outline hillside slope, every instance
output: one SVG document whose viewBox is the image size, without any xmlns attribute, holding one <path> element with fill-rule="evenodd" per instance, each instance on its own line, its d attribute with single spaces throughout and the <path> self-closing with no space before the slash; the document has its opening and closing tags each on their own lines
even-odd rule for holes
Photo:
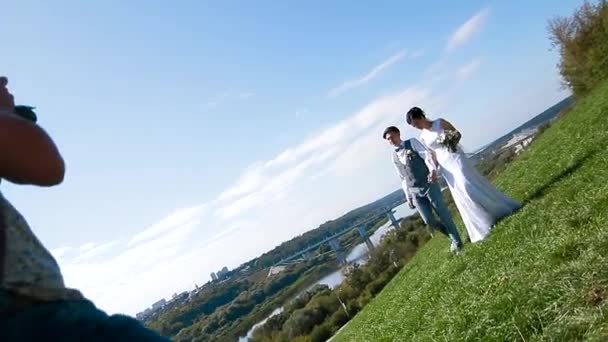
<svg viewBox="0 0 608 342">
<path fill-rule="evenodd" d="M 531 145 L 496 181 L 501 190 L 526 203 L 522 210 L 498 224 L 488 240 L 475 244 L 467 244 L 462 255 L 453 258 L 447 255 L 447 240 L 437 237 L 428 243 L 375 299 L 336 336 L 335 341 L 527 341 L 544 340 L 567 341 L 583 340 L 592 341 L 608 340 L 608 87 L 606 83 L 585 99 L 578 101 L 573 110 L 557 122 Z"/>
</svg>

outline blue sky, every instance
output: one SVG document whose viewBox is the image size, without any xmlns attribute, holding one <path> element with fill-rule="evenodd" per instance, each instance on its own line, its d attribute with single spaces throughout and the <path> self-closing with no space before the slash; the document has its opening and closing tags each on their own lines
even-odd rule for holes
<svg viewBox="0 0 608 342">
<path fill-rule="evenodd" d="M 24 213 L 36 233 L 60 261 L 68 286 L 79 288 L 107 312 L 136 313 L 158 299 L 208 281 L 209 273 L 224 266 L 235 267 L 290 238 L 400 187 L 380 132 L 386 125 L 397 124 L 409 135 L 418 134 L 404 127 L 403 114 L 410 106 L 420 105 L 433 117 L 446 117 L 464 132 L 464 144 L 470 151 L 488 142 L 565 97 L 556 70 L 557 54 L 550 50 L 545 23 L 553 16 L 570 14 L 579 1 L 477 1 L 457 2 L 444 1 L 360 3 L 347 2 L 195 1 L 53 1 L 3 1 L 2 5 L 0 73 L 8 76 L 17 102 L 37 106 L 41 124 L 53 135 L 66 160 L 68 169 L 64 185 L 47 190 L 3 184 L 4 194 Z"/>
</svg>

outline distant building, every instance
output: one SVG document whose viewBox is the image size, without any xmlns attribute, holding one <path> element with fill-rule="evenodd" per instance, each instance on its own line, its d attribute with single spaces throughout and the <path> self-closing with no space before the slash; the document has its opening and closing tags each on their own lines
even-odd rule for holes
<svg viewBox="0 0 608 342">
<path fill-rule="evenodd" d="M 275 266 L 271 267 L 267 276 L 268 277 L 275 275 L 280 273 L 286 269 L 286 266 Z"/>
<path fill-rule="evenodd" d="M 501 148 L 502 150 L 513 147 L 517 153 L 519 152 L 533 140 L 534 136 L 538 130 L 538 128 L 533 128 L 531 129 L 527 129 L 513 135 L 509 141 Z"/>
<path fill-rule="evenodd" d="M 243 274 L 250 270 L 251 267 L 249 265 L 245 267 L 240 270 L 240 273 Z"/>
<path fill-rule="evenodd" d="M 152 308 L 148 308 L 141 312 L 136 314 L 136 319 L 140 320 L 138 321 L 143 321 L 150 317 L 153 312 Z"/>
<path fill-rule="evenodd" d="M 213 281 L 217 281 L 218 279 L 218 277 L 215 272 L 212 272 L 211 274 L 211 278 Z"/>
<path fill-rule="evenodd" d="M 226 276 L 229 272 L 228 268 L 227 267 L 223 267 L 220 271 L 217 272 L 217 277 L 220 281 L 221 280 L 226 277 Z"/>
<path fill-rule="evenodd" d="M 161 308 L 166 304 L 166 300 L 165 299 L 161 299 L 152 305 L 152 310 L 156 310 Z"/>
<path fill-rule="evenodd" d="M 535 137 L 531 136 L 519 142 L 519 144 L 515 145 L 515 153 L 518 154 L 522 152 L 524 148 L 532 142 L 534 138 Z"/>
</svg>

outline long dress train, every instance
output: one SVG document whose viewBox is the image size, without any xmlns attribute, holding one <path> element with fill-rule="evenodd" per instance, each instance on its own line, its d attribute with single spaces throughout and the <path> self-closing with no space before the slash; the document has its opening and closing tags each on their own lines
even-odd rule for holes
<svg viewBox="0 0 608 342">
<path fill-rule="evenodd" d="M 476 242 L 484 239 L 489 233 L 494 224 L 500 219 L 510 214 L 522 206 L 521 204 L 508 197 L 481 175 L 459 147 L 456 153 L 451 152 L 445 147 L 436 142 L 437 138 L 444 132 L 440 120 L 434 120 L 430 129 L 424 129 L 420 136 L 420 140 L 435 152 L 440 168 L 440 172 L 446 181 L 466 227 L 470 240 Z"/>
</svg>

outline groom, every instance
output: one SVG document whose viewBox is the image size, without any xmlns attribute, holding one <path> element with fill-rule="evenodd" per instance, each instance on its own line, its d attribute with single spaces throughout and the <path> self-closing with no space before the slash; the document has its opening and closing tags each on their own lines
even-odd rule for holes
<svg viewBox="0 0 608 342">
<path fill-rule="evenodd" d="M 402 141 L 398 127 L 390 126 L 383 131 L 383 138 L 393 147 L 392 156 L 392 161 L 402 181 L 402 186 L 406 196 L 408 204 L 412 209 L 416 208 L 426 224 L 438 230 L 450 238 L 451 242 L 450 252 L 457 253 L 462 249 L 462 242 L 456 227 L 443 200 L 441 190 L 436 183 L 437 175 L 437 163 L 432 153 L 418 140 L 414 138 Z M 438 215 L 439 221 L 435 218 L 433 211 Z"/>
</svg>

